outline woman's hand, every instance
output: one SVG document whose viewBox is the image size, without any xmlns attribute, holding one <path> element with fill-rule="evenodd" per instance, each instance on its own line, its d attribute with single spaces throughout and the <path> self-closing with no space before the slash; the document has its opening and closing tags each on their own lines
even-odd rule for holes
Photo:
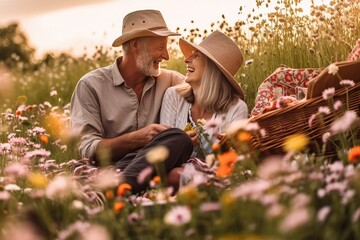
<svg viewBox="0 0 360 240">
<path fill-rule="evenodd" d="M 191 140 L 194 147 L 198 145 L 199 145 L 199 141 L 198 134 L 194 131 L 188 131 L 187 133 Z"/>
</svg>

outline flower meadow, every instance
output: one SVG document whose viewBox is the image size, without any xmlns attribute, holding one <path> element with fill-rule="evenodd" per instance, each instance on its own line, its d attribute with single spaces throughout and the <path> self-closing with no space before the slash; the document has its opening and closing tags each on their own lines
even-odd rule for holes
<svg viewBox="0 0 360 240">
<path fill-rule="evenodd" d="M 143 194 L 131 195 L 131 186 L 123 182 L 120 172 L 110 167 L 97 168 L 78 155 L 76 146 L 80 136 L 70 128 L 69 104 L 72 91 L 79 78 L 85 73 L 95 68 L 111 63 L 116 53 L 99 46 L 93 56 L 86 55 L 77 58 L 65 55 L 57 56 L 29 70 L 25 70 L 20 62 L 15 69 L 0 69 L 0 141 L 0 239 L 57 239 L 62 240 L 79 239 L 83 240 L 134 239 L 269 239 L 360 239 L 360 151 L 359 112 L 348 109 L 348 101 L 334 101 L 335 89 L 329 88 L 323 91 L 324 104 L 309 119 L 306 126 L 310 128 L 316 123 L 322 124 L 325 116 L 332 115 L 334 119 L 318 139 L 319 151 L 313 152 L 310 147 L 314 140 L 303 134 L 290 135 L 282 140 L 284 155 L 265 156 L 257 149 L 253 148 L 251 138 L 272 134 L 263 129 L 255 122 L 244 120 L 232 123 L 223 134 L 217 132 L 218 122 L 201 122 L 195 131 L 203 135 L 212 146 L 213 153 L 204 157 L 204 161 L 185 165 L 180 190 L 176 194 L 168 187 L 162 168 L 169 151 L 164 147 L 155 148 L 147 154 L 147 159 L 155 167 L 146 169 L 139 175 L 138 181 L 149 181 L 150 189 Z M 346 58 L 352 46 L 360 36 L 359 15 L 360 6 L 358 1 L 331 1 L 330 5 L 313 6 L 310 15 L 302 15 L 295 1 L 278 1 L 274 12 L 256 15 L 257 11 L 273 2 L 260 1 L 246 23 L 239 22 L 234 26 L 227 25 L 225 17 L 210 28 L 218 28 L 238 40 L 243 49 L 246 62 L 237 77 L 244 88 L 249 109 L 253 106 L 257 87 L 275 68 L 284 65 L 296 68 L 305 67 L 323 68 L 333 62 Z M 173 59 L 167 63 L 166 67 L 184 72 L 183 59 L 177 57 L 175 48 L 172 53 Z M 197 29 L 183 30 L 186 37 L 195 41 L 208 33 Z M 348 92 L 357 85 L 351 79 L 341 79 L 340 83 Z M 329 74 L 337 74 L 336 66 L 330 66 Z M 206 135 L 206 128 L 212 128 L 213 135 Z M 152 170 L 158 172 L 156 177 L 149 179 Z M 328 148 L 335 154 L 328 154 Z"/>
</svg>

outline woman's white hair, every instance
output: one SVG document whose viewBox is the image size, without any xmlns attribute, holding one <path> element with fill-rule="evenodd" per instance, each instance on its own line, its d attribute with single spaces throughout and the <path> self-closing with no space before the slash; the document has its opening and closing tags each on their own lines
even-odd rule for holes
<svg viewBox="0 0 360 240">
<path fill-rule="evenodd" d="M 199 105 L 203 106 L 206 110 L 211 112 L 220 113 L 227 112 L 232 105 L 235 104 L 239 97 L 227 79 L 216 65 L 212 61 L 207 58 L 207 62 L 205 67 L 200 86 L 197 99 L 196 100 Z M 192 89 L 189 84 L 185 83 L 177 87 L 177 91 L 184 97 L 187 102 L 194 103 L 195 101 L 195 97 Z"/>
</svg>

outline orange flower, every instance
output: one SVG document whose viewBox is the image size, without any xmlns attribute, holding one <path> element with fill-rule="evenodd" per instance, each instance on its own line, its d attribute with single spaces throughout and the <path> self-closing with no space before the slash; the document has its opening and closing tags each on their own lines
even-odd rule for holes
<svg viewBox="0 0 360 240">
<path fill-rule="evenodd" d="M 113 199 L 114 197 L 114 192 L 111 190 L 109 190 L 105 192 L 105 195 L 106 199 Z"/>
<path fill-rule="evenodd" d="M 219 164 L 219 166 L 216 171 L 216 175 L 219 177 L 226 177 L 233 172 L 232 171 L 233 164 L 236 160 L 238 156 L 237 155 L 235 151 L 228 151 L 218 156 Z"/>
<path fill-rule="evenodd" d="M 238 133 L 236 137 L 239 142 L 248 142 L 251 138 L 251 134 L 247 132 L 242 132 Z"/>
<path fill-rule="evenodd" d="M 219 166 L 216 170 L 216 176 L 221 178 L 225 178 L 226 177 L 232 173 L 232 168 L 224 165 L 225 166 Z"/>
<path fill-rule="evenodd" d="M 160 176 L 155 176 L 152 180 L 153 182 L 158 183 L 161 181 L 161 180 Z"/>
<path fill-rule="evenodd" d="M 351 148 L 348 153 L 348 161 L 352 163 L 355 163 L 360 161 L 360 146 L 356 146 L 352 148 Z"/>
<path fill-rule="evenodd" d="M 126 183 L 123 183 L 119 185 L 117 191 L 117 196 L 124 196 L 124 195 L 128 190 L 132 190 L 132 186 L 130 184 Z"/>
<path fill-rule="evenodd" d="M 22 115 L 22 111 L 18 110 L 16 110 L 16 116 L 21 116 Z"/>
<path fill-rule="evenodd" d="M 126 205 L 122 202 L 118 201 L 119 202 L 115 202 L 113 206 L 113 210 L 115 213 L 119 213 L 125 206 Z"/>
<path fill-rule="evenodd" d="M 219 155 L 218 158 L 221 166 L 222 165 L 230 165 L 235 162 L 238 156 L 235 151 L 229 151 Z"/>
<path fill-rule="evenodd" d="M 40 134 L 40 141 L 44 143 L 44 144 L 48 144 L 49 141 L 48 136 L 42 134 L 41 136 Z"/>
<path fill-rule="evenodd" d="M 215 153 L 216 152 L 220 149 L 220 144 L 217 142 L 212 145 L 212 149 Z"/>
</svg>

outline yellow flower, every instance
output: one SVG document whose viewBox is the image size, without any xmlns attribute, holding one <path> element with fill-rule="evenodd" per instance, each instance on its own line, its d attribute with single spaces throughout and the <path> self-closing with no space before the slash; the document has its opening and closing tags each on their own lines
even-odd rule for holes
<svg viewBox="0 0 360 240">
<path fill-rule="evenodd" d="M 186 133 L 194 131 L 194 129 L 192 125 L 188 122 L 185 127 L 184 130 Z"/>
<path fill-rule="evenodd" d="M 226 193 L 223 193 L 220 199 L 220 201 L 222 205 L 224 208 L 233 206 L 234 203 L 235 205 L 236 199 L 228 192 L 224 192 Z"/>
<path fill-rule="evenodd" d="M 202 119 L 198 119 L 197 121 L 197 125 L 205 126 L 206 125 L 206 121 L 203 117 Z"/>
<path fill-rule="evenodd" d="M 169 152 L 168 147 L 160 145 L 162 146 L 157 146 L 153 148 L 146 153 L 146 157 L 147 161 L 151 164 L 156 164 L 164 161 L 168 158 L 169 154 Z"/>
<path fill-rule="evenodd" d="M 194 206 L 201 202 L 203 197 L 207 197 L 204 194 L 200 193 L 196 187 L 189 185 L 185 185 L 187 186 L 182 187 L 177 194 L 177 199 L 179 203 L 182 203 L 190 206 Z"/>
<path fill-rule="evenodd" d="M 16 104 L 18 105 L 22 105 L 26 103 L 27 101 L 27 97 L 24 95 L 20 96 L 17 98 Z"/>
<path fill-rule="evenodd" d="M 309 138 L 306 135 L 302 134 L 294 134 L 285 138 L 284 144 L 283 145 L 283 149 L 287 152 L 292 152 L 296 153 L 299 152 L 305 148 L 309 142 Z"/>
<path fill-rule="evenodd" d="M 31 173 L 28 177 L 28 179 L 27 179 L 30 184 L 36 188 L 45 188 L 48 184 L 48 178 L 44 175 L 40 173 L 36 172 L 38 173 Z"/>
</svg>

